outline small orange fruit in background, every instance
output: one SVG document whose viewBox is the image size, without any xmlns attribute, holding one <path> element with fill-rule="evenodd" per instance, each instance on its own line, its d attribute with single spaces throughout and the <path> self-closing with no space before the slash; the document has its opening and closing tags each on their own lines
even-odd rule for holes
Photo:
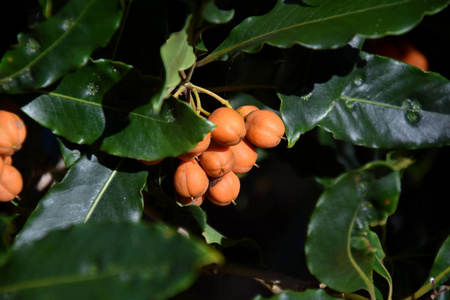
<svg viewBox="0 0 450 300">
<path fill-rule="evenodd" d="M 209 181 L 207 176 L 204 170 L 200 166 L 196 160 L 192 160 L 190 161 L 182 161 L 177 168 L 175 172 L 174 179 L 174 186 L 177 194 L 183 197 L 190 197 L 194 198 L 199 197 L 204 194 L 207 190 L 209 186 Z"/>
<path fill-rule="evenodd" d="M 429 71 L 429 65 L 428 60 L 423 53 L 419 51 L 416 47 L 413 46 L 413 44 L 405 42 L 403 45 L 403 54 L 400 60 L 404 62 L 417 67 L 425 71 Z"/>
<path fill-rule="evenodd" d="M 235 161 L 234 155 L 229 146 L 224 146 L 217 143 L 213 140 L 207 150 L 204 151 L 199 158 L 201 166 L 209 177 L 221 177 L 227 173 L 232 171 Z"/>
<path fill-rule="evenodd" d="M 257 152 L 255 146 L 250 143 L 247 139 L 243 139 L 240 143 L 236 145 L 230 146 L 230 148 L 234 155 L 235 161 L 234 166 L 232 170 L 235 173 L 246 173 L 250 171 L 255 164 L 257 159 Z"/>
<path fill-rule="evenodd" d="M 0 155 L 13 155 L 17 150 L 21 149 L 23 143 L 26 137 L 26 128 L 24 123 L 21 118 L 17 115 L 8 111 L 0 110 Z"/>
<path fill-rule="evenodd" d="M 259 110 L 259 108 L 253 105 L 245 105 L 237 108 L 236 110 L 242 117 L 246 118 L 248 114 L 252 112 L 252 111 Z"/>
<path fill-rule="evenodd" d="M 211 181 L 210 186 L 208 190 L 206 195 L 209 200 L 214 204 L 221 206 L 226 206 L 233 202 L 237 197 L 240 191 L 240 181 L 236 174 L 232 172 L 230 172 L 221 177 Z"/>
<path fill-rule="evenodd" d="M 211 132 L 209 132 L 197 145 L 194 149 L 178 156 L 178 158 L 184 161 L 189 161 L 200 155 L 209 147 L 211 140 Z"/>
<path fill-rule="evenodd" d="M 247 130 L 246 137 L 251 143 L 257 147 L 264 148 L 271 148 L 277 146 L 280 142 L 285 132 L 285 128 L 283 123 L 280 117 L 275 113 L 271 111 L 267 110 L 257 110 L 252 112 L 247 116 L 246 121 L 246 128 Z"/>
<path fill-rule="evenodd" d="M 12 166 L 7 164 L 3 164 L 3 169 L 0 175 L 0 202 L 5 202 L 12 201 L 21 191 L 23 187 L 23 181 L 22 177 L 20 173 L 16 168 Z"/>
<path fill-rule="evenodd" d="M 217 126 L 211 133 L 211 138 L 221 145 L 229 146 L 234 145 L 239 143 L 246 133 L 246 129 L 245 122 L 242 116 L 237 112 L 231 108 L 225 107 L 220 107 L 213 111 L 208 118 L 208 120 L 216 124 Z"/>
</svg>

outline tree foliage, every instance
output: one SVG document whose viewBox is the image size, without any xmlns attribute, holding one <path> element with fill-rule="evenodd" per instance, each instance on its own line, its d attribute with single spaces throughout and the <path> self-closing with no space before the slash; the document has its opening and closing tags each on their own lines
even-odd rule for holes
<svg viewBox="0 0 450 300">
<path fill-rule="evenodd" d="M 29 6 L 36 18 L 11 29 L 18 39 L 4 39 L 8 46 L 0 49 L 0 108 L 15 111 L 25 119 L 29 133 L 27 141 L 14 162 L 23 174 L 25 187 L 18 200 L 0 204 L 0 230 L 4 237 L 0 247 L 0 299 L 131 299 L 201 299 L 195 290 L 220 274 L 233 274 L 258 279 L 260 288 L 251 294 L 233 295 L 238 299 L 382 299 L 417 299 L 428 296 L 446 297 L 450 276 L 448 217 L 437 211 L 438 224 L 431 235 L 409 237 L 403 252 L 413 252 L 417 245 L 409 241 L 421 239 L 425 262 L 414 273 L 392 254 L 403 239 L 389 231 L 410 226 L 401 222 L 409 212 L 402 209 L 414 189 L 409 182 L 423 185 L 435 162 L 450 145 L 450 75 L 427 71 L 392 56 L 378 54 L 369 47 L 375 41 L 406 37 L 426 20 L 435 20 L 450 4 L 449 0 L 265 1 L 251 4 L 208 0 L 164 1 L 126 0 L 40 0 Z M 216 125 L 207 120 L 208 113 L 223 105 L 236 108 L 247 103 L 276 112 L 285 123 L 285 139 L 274 149 L 258 149 L 258 167 L 240 176 L 242 188 L 235 206 L 218 207 L 206 201 L 202 206 L 178 204 L 172 180 L 180 155 L 194 148 Z M 25 7 L 13 12 L 26 16 Z M 141 161 L 163 161 L 153 166 Z M 53 184 L 41 184 L 50 175 Z M 450 35 L 447 29 L 438 38 Z M 431 190 L 426 195 L 434 199 Z"/>
</svg>

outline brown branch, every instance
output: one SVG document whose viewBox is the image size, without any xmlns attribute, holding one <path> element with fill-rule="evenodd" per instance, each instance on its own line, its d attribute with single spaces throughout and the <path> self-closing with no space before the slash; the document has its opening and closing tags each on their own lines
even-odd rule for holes
<svg viewBox="0 0 450 300">
<path fill-rule="evenodd" d="M 243 265 L 236 263 L 227 262 L 226 264 L 220 266 L 215 264 L 208 265 L 203 268 L 203 271 L 208 274 L 223 274 L 244 276 L 253 278 L 267 287 L 274 293 L 279 293 L 284 290 L 303 291 L 310 289 L 318 289 L 322 286 L 317 282 L 309 281 L 303 281 L 293 277 L 288 276 L 282 273 L 269 270 L 261 269 L 246 265 Z"/>
</svg>

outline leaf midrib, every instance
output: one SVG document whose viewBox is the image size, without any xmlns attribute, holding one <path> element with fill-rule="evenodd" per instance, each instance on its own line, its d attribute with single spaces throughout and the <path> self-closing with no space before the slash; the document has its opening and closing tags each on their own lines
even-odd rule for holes
<svg viewBox="0 0 450 300">
<path fill-rule="evenodd" d="M 306 22 L 289 26 L 259 35 L 240 43 L 234 45 L 217 52 L 213 52 L 202 60 L 198 62 L 196 66 L 202 66 L 212 61 L 216 58 L 222 55 L 235 49 L 241 48 L 245 48 L 245 45 L 255 43 L 259 40 L 263 39 L 269 36 L 277 34 L 284 31 L 299 27 L 313 24 L 319 22 L 323 22 L 348 16 L 375 10 L 382 9 L 389 7 L 392 7 L 406 3 L 413 2 L 416 0 L 405 0 L 392 4 L 390 3 L 363 9 L 357 10 L 320 19 L 313 20 Z M 252 18 L 260 18 L 264 16 L 254 17 Z"/>
<path fill-rule="evenodd" d="M 104 194 L 114 178 L 116 176 L 121 165 L 124 160 L 124 158 L 122 158 L 118 163 L 116 167 L 111 173 L 108 178 L 103 185 L 103 186 L 98 194 L 94 200 L 83 222 L 84 223 L 88 222 L 95 210 L 98 204 L 103 197 Z"/>
<path fill-rule="evenodd" d="M 410 112 L 418 112 L 419 110 L 414 109 L 405 107 L 398 106 L 390 104 L 379 102 L 377 102 L 370 100 L 363 99 L 344 96 L 339 97 L 345 101 L 350 101 L 367 104 L 377 106 L 393 109 L 405 111 Z M 431 114 L 435 114 L 447 116 L 448 114 L 443 113 L 438 111 L 428 111 L 421 109 L 420 110 L 420 112 L 425 112 Z"/>
<path fill-rule="evenodd" d="M 50 92 L 46 94 L 48 95 L 60 98 L 74 101 L 82 103 L 88 105 L 90 105 L 103 108 L 122 113 L 127 113 L 131 115 L 145 119 L 151 120 L 155 122 L 158 122 L 165 123 L 169 124 L 170 122 L 144 115 L 140 114 L 130 111 L 122 110 L 111 106 L 107 106 L 100 103 L 89 101 L 85 99 L 74 97 L 67 95 L 61 94 L 54 92 Z"/>
<path fill-rule="evenodd" d="M 23 73 L 34 65 L 44 56 L 58 45 L 59 45 L 62 40 L 69 34 L 72 32 L 79 22 L 89 10 L 89 8 L 98 0 L 91 0 L 88 5 L 85 6 L 85 10 L 84 8 L 79 15 L 75 20 L 74 25 L 72 26 L 68 29 L 48 47 L 45 49 L 37 56 L 26 65 L 19 70 L 14 73 L 13 73 L 8 76 L 1 79 L 0 78 L 0 83 L 15 77 Z"/>
<path fill-rule="evenodd" d="M 128 274 L 135 274 L 139 273 L 143 269 L 147 268 L 132 268 L 132 269 L 124 267 L 123 269 L 118 269 L 110 270 L 96 274 L 91 274 L 87 275 L 81 274 L 76 274 L 54 277 L 46 277 L 48 278 L 30 280 L 14 284 L 7 285 L 0 288 L 0 292 L 11 292 L 24 290 L 29 289 L 38 288 L 42 288 L 65 284 L 71 284 L 96 280 L 102 279 L 110 277 L 118 276 L 126 270 Z"/>
</svg>

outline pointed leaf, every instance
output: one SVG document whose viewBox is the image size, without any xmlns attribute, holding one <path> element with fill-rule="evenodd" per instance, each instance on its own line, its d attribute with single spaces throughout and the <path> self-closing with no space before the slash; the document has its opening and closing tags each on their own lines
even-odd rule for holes
<svg viewBox="0 0 450 300">
<path fill-rule="evenodd" d="M 222 10 L 218 8 L 214 1 L 210 0 L 206 4 L 203 11 L 203 16 L 206 21 L 213 24 L 221 24 L 229 22 L 234 16 L 234 10 Z"/>
<path fill-rule="evenodd" d="M 284 0 L 279 0 L 277 5 L 266 15 L 248 18 L 233 29 L 225 41 L 221 44 L 209 55 L 198 63 L 198 67 L 215 60 L 226 60 L 235 56 L 242 51 L 253 53 L 259 51 L 264 43 L 274 46 L 285 48 L 298 44 L 317 49 L 327 49 L 340 47 L 346 45 L 355 35 L 374 38 L 383 36 L 387 34 L 401 34 L 417 25 L 425 14 L 435 14 L 449 4 L 449 0 L 369 0 L 357 2 L 350 0 L 336 2 L 332 0 L 324 1 L 309 1 L 307 6 L 284 4 Z"/>
<path fill-rule="evenodd" d="M 277 94 L 281 101 L 280 112 L 282 118 L 285 124 L 288 143 L 288 147 L 293 147 L 301 135 L 315 127 L 331 110 L 335 102 L 339 100 L 343 90 L 350 80 L 349 75 L 352 71 L 359 57 L 359 52 L 358 48 L 362 42 L 361 39 L 354 39 L 351 44 L 335 50 L 315 51 L 299 46 L 293 47 L 285 51 L 285 59 L 278 76 L 277 81 Z"/>
<path fill-rule="evenodd" d="M 25 244 L 41 238 L 51 231 L 60 228 L 65 228 L 73 224 L 92 222 L 119 221 L 139 222 L 143 209 L 143 198 L 140 192 L 146 183 L 147 172 L 130 170 L 123 158 L 119 159 L 108 157 L 98 157 L 91 155 L 82 157 L 71 167 L 61 183 L 54 186 L 40 202 L 27 221 L 22 230 L 15 239 L 14 247 L 18 248 Z"/>
<path fill-rule="evenodd" d="M 159 97 L 155 97 L 152 99 L 154 111 L 158 112 L 161 108 L 164 99 L 168 98 L 170 96 L 170 92 L 181 82 L 181 78 L 179 72 L 192 66 L 195 61 L 195 57 L 193 47 L 188 42 L 187 28 L 189 24 L 190 17 L 186 23 L 186 27 L 179 32 L 172 33 L 166 43 L 162 45 L 160 52 L 164 67 L 165 73 L 165 77 L 162 89 Z"/>
<path fill-rule="evenodd" d="M 375 234 L 370 233 L 370 226 L 384 224 L 388 216 L 394 212 L 398 202 L 400 191 L 400 171 L 395 171 L 390 163 L 380 162 L 373 162 L 358 170 L 348 172 L 343 174 L 335 180 L 334 184 L 327 188 L 321 196 L 312 215 L 308 230 L 308 234 L 305 249 L 309 271 L 322 282 L 334 289 L 343 292 L 353 292 L 360 289 L 365 289 L 373 296 L 375 292 L 372 277 L 376 259 L 383 255 L 377 247 L 381 246 Z"/>
<path fill-rule="evenodd" d="M 431 72 L 427 73 L 415 67 L 394 60 L 365 53 L 361 53 L 361 67 L 356 67 L 350 75 L 349 82 L 342 91 L 339 99 L 333 99 L 336 103 L 331 112 L 318 125 L 333 133 L 335 138 L 345 140 L 355 144 L 370 147 L 379 147 L 392 148 L 396 147 L 417 148 L 442 146 L 450 144 L 450 103 L 447 98 L 450 93 L 450 81 L 438 74 Z"/>
<path fill-rule="evenodd" d="M 0 63 L 0 90 L 9 93 L 18 93 L 32 89 L 37 89 L 50 85 L 66 73 L 85 63 L 95 49 L 106 44 L 120 23 L 122 12 L 120 1 L 116 0 L 71 0 L 56 14 L 49 19 L 39 24 L 29 33 L 22 33 L 18 35 L 18 45 L 5 53 Z"/>
<path fill-rule="evenodd" d="M 12 251 L 9 262 L 0 269 L 0 296 L 16 299 L 167 299 L 190 286 L 197 277 L 199 268 L 206 264 L 221 262 L 221 256 L 214 250 L 195 240 L 189 240 L 171 230 L 157 227 L 146 227 L 141 224 L 123 223 L 92 223 L 77 225 L 65 230 L 55 230 L 44 238 L 22 246 Z"/>
<path fill-rule="evenodd" d="M 125 64 L 104 60 L 100 60 L 87 65 L 81 68 L 74 73 L 66 75 L 54 91 L 39 97 L 27 105 L 23 107 L 23 111 L 42 125 L 49 128 L 57 135 L 65 137 L 68 141 L 80 144 L 91 144 L 96 143 L 100 145 L 100 149 L 114 155 L 146 160 L 151 161 L 165 157 L 176 156 L 194 148 L 198 142 L 210 131 L 214 128 L 212 123 L 198 117 L 189 106 L 172 98 L 164 102 L 161 111 L 157 114 L 153 112 L 149 99 L 154 95 L 156 84 L 153 80 L 141 76 L 138 71 Z"/>
</svg>

